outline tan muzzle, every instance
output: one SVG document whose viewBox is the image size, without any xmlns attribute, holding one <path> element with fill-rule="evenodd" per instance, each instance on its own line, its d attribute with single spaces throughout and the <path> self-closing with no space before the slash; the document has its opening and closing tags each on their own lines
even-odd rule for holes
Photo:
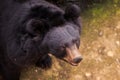
<svg viewBox="0 0 120 80">
<path fill-rule="evenodd" d="M 76 66 L 81 62 L 82 58 L 82 56 L 80 54 L 79 50 L 76 45 L 74 45 L 68 48 L 66 48 L 66 54 L 67 54 L 64 58 L 64 60 L 71 64 L 71 65 Z"/>
</svg>

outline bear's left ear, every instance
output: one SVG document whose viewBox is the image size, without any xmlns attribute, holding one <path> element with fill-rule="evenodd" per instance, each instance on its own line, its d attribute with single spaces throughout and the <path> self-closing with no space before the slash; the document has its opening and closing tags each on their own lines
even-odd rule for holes
<svg viewBox="0 0 120 80">
<path fill-rule="evenodd" d="M 30 34 L 34 36 L 36 36 L 36 35 L 45 33 L 47 30 L 48 32 L 49 26 L 46 21 L 42 20 L 32 19 L 30 20 L 26 23 L 26 31 Z"/>
<path fill-rule="evenodd" d="M 65 18 L 69 20 L 69 19 L 73 19 L 73 20 L 77 19 L 80 15 L 81 10 L 79 9 L 81 8 L 74 4 L 70 4 L 66 7 L 65 12 Z"/>
</svg>

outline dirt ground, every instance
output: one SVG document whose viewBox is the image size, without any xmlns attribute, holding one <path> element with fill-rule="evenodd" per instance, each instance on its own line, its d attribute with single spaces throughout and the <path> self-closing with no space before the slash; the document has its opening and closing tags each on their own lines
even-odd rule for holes
<svg viewBox="0 0 120 80">
<path fill-rule="evenodd" d="M 81 38 L 81 42 L 80 51 L 83 56 L 83 61 L 78 65 L 80 66 L 74 67 L 72 66 L 63 61 L 57 59 L 53 57 L 53 65 L 51 69 L 49 70 L 42 70 L 36 67 L 31 67 L 28 69 L 23 71 L 21 78 L 21 80 L 120 80 L 120 4 L 118 3 L 107 3 L 103 4 L 98 4 L 94 7 L 85 11 L 82 15 L 82 21 L 83 25 Z"/>
</svg>

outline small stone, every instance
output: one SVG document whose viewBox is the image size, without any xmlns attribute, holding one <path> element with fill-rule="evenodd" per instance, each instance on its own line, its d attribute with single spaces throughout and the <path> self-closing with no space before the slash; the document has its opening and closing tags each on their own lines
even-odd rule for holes
<svg viewBox="0 0 120 80">
<path fill-rule="evenodd" d="M 119 21 L 116 27 L 118 29 L 120 29 L 120 23 Z"/>
<path fill-rule="evenodd" d="M 103 32 L 101 30 L 99 33 L 99 36 L 102 36 L 103 34 Z"/>
<path fill-rule="evenodd" d="M 116 33 L 113 35 L 117 36 L 119 34 Z"/>
<path fill-rule="evenodd" d="M 119 65 L 120 62 L 120 59 L 116 59 L 116 61 Z"/>
<path fill-rule="evenodd" d="M 83 77 L 79 75 L 75 75 L 75 80 L 79 80 Z"/>
<path fill-rule="evenodd" d="M 117 68 L 120 68 L 119 64 L 118 66 L 117 64 Z"/>
<path fill-rule="evenodd" d="M 112 51 L 108 51 L 107 54 L 109 57 L 113 57 L 114 55 Z"/>
<path fill-rule="evenodd" d="M 97 77 L 96 80 L 101 80 L 101 78 L 99 77 Z"/>
<path fill-rule="evenodd" d="M 98 50 L 99 55 L 100 54 L 104 54 L 106 48 L 104 47 L 100 47 Z"/>
<path fill-rule="evenodd" d="M 102 35 L 103 37 L 103 31 L 99 31 L 98 35 L 101 37 Z"/>
<path fill-rule="evenodd" d="M 99 57 L 96 59 L 98 62 L 102 62 L 103 60 L 102 61 L 101 57 Z"/>
<path fill-rule="evenodd" d="M 36 72 L 38 72 L 37 68 L 35 71 Z"/>
<path fill-rule="evenodd" d="M 87 49 L 90 49 L 92 47 L 88 46 Z"/>
<path fill-rule="evenodd" d="M 116 45 L 119 46 L 120 46 L 120 41 L 116 41 Z"/>
<path fill-rule="evenodd" d="M 99 48 L 98 53 L 100 53 L 101 55 L 102 52 L 101 48 L 100 50 Z"/>
<path fill-rule="evenodd" d="M 92 74 L 88 72 L 86 73 L 85 74 L 86 77 L 91 77 Z"/>
<path fill-rule="evenodd" d="M 115 29 L 120 29 L 120 25 L 119 25 L 115 27 L 117 28 Z"/>
</svg>

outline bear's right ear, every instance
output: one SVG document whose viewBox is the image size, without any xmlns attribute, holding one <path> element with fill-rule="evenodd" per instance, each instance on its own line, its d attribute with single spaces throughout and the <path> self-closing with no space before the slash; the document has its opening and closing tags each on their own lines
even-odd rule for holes
<svg viewBox="0 0 120 80">
<path fill-rule="evenodd" d="M 74 4 L 70 4 L 66 7 L 65 12 L 65 18 L 69 20 L 69 19 L 73 19 L 73 20 L 77 19 L 80 15 L 81 9 L 80 11 L 80 7 Z"/>
<path fill-rule="evenodd" d="M 42 20 L 33 19 L 29 20 L 26 24 L 26 31 L 30 34 L 34 36 L 38 35 L 42 33 L 45 33 L 45 31 L 49 30 L 49 26 L 46 21 Z"/>
</svg>

